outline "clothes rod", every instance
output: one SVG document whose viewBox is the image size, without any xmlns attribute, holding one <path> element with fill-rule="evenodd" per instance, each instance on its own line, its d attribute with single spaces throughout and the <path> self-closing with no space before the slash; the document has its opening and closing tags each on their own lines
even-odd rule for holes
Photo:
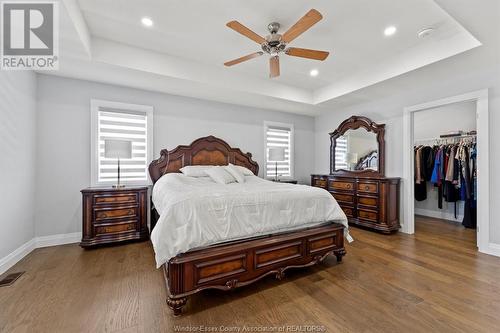
<svg viewBox="0 0 500 333">
<path fill-rule="evenodd" d="M 453 140 L 465 138 L 474 138 L 478 136 L 475 134 L 469 134 L 467 135 L 454 136 L 444 137 L 431 138 L 419 139 L 413 141 L 416 142 L 439 141 L 452 140 Z"/>
</svg>

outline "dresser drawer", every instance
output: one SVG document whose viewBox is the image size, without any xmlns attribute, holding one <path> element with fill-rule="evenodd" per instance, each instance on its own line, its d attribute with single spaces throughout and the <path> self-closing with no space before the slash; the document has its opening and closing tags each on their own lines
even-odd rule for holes
<svg viewBox="0 0 500 333">
<path fill-rule="evenodd" d="M 364 183 L 360 182 L 357 186 L 357 190 L 360 192 L 373 193 L 378 193 L 378 183 Z"/>
<path fill-rule="evenodd" d="M 343 203 L 354 204 L 354 197 L 353 195 L 345 194 L 341 193 L 331 192 L 332 196 L 340 203 Z"/>
<path fill-rule="evenodd" d="M 335 181 L 331 180 L 329 183 L 329 188 L 332 190 L 338 190 L 353 191 L 354 189 L 354 184 L 353 182 L 341 181 Z"/>
<path fill-rule="evenodd" d="M 378 222 L 378 213 L 375 211 L 360 209 L 358 209 L 358 218 L 374 222 Z"/>
<path fill-rule="evenodd" d="M 104 225 L 99 225 L 94 227 L 95 233 L 96 236 L 100 236 L 108 234 L 114 234 L 135 231 L 137 228 L 137 222 L 135 221 L 133 222 L 124 223 L 120 224 Z"/>
<path fill-rule="evenodd" d="M 327 179 L 317 178 L 313 178 L 312 180 L 312 184 L 310 184 L 314 187 L 319 187 L 325 189 L 327 189 Z"/>
<path fill-rule="evenodd" d="M 123 194 L 98 194 L 94 195 L 94 205 L 116 204 L 127 204 L 134 203 L 138 202 L 138 197 L 136 193 L 127 193 Z"/>
<path fill-rule="evenodd" d="M 352 217 L 350 218 L 354 217 L 354 211 L 355 211 L 353 207 L 342 205 L 340 205 L 341 208 L 344 212 L 347 217 Z"/>
<path fill-rule="evenodd" d="M 137 217 L 137 206 L 130 206 L 126 207 L 114 208 L 107 207 L 103 208 L 94 208 L 94 213 L 95 221 L 110 220 L 116 219 L 125 218 Z"/>
<path fill-rule="evenodd" d="M 358 201 L 358 205 L 369 206 L 376 208 L 378 207 L 378 197 L 360 196 L 359 195 L 357 199 Z"/>
</svg>

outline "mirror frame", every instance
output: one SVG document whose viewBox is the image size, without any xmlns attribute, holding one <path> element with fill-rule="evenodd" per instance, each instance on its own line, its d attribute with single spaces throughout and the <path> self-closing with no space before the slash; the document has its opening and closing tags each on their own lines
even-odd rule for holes
<svg viewBox="0 0 500 333">
<path fill-rule="evenodd" d="M 341 175 L 343 174 L 353 176 L 379 176 L 383 177 L 385 174 L 385 124 L 378 124 L 366 117 L 360 116 L 351 116 L 351 117 L 343 121 L 335 131 L 329 133 L 331 142 L 330 149 L 330 174 L 335 175 Z M 376 134 L 378 145 L 378 170 L 367 169 L 365 170 L 344 170 L 346 169 L 335 170 L 335 159 L 336 139 L 345 134 L 349 130 L 355 130 L 361 128 L 365 128 L 368 132 L 372 132 Z"/>
</svg>

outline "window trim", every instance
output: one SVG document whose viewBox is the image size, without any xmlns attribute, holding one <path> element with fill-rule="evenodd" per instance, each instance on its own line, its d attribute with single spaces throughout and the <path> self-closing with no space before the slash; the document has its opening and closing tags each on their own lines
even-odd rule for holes
<svg viewBox="0 0 500 333">
<path fill-rule="evenodd" d="M 98 166 L 99 152 L 97 148 L 98 144 L 98 115 L 99 107 L 103 107 L 119 109 L 126 111 L 139 112 L 145 112 L 147 119 L 147 138 L 146 161 L 147 164 L 151 162 L 153 157 L 153 132 L 154 106 L 127 103 L 95 99 L 90 99 L 90 142 L 91 140 L 90 150 L 91 176 L 90 183 L 92 187 L 112 185 L 114 183 L 108 182 L 98 182 Z M 121 181 L 122 184 L 129 185 L 153 185 L 149 174 L 146 170 L 147 176 L 146 182 L 142 181 Z"/>
<path fill-rule="evenodd" d="M 275 177 L 268 177 L 267 174 L 267 128 L 271 126 L 290 128 L 290 176 L 280 176 L 280 179 L 289 180 L 294 179 L 294 158 L 295 154 L 294 152 L 295 148 L 295 144 L 294 135 L 295 135 L 294 128 L 294 123 L 285 123 L 270 121 L 264 121 L 264 134 L 263 132 L 264 140 L 264 173 L 263 178 L 269 180 Z"/>
</svg>

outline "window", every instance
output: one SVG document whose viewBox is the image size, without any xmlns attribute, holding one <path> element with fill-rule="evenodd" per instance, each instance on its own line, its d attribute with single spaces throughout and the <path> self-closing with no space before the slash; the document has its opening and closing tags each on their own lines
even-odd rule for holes
<svg viewBox="0 0 500 333">
<path fill-rule="evenodd" d="M 121 103 L 98 100 L 91 100 L 91 186 L 102 185 L 109 185 L 117 183 L 117 158 L 105 158 L 105 140 L 112 139 L 131 141 L 132 154 L 130 159 L 120 159 L 120 170 L 121 184 L 139 184 L 144 185 L 149 183 L 148 165 L 152 158 L 152 151 L 153 107 L 149 106 Z"/>
<path fill-rule="evenodd" d="M 284 148 L 285 156 L 285 160 L 277 162 L 277 168 L 278 176 L 284 178 L 293 178 L 293 136 L 294 132 L 292 124 L 288 124 L 269 122 L 264 122 L 265 132 L 265 145 L 266 143 L 265 151 L 266 161 L 265 178 L 274 178 L 276 175 L 276 161 L 269 161 L 269 148 L 281 147 Z"/>
<path fill-rule="evenodd" d="M 336 138 L 335 160 L 335 168 L 338 169 L 348 169 L 348 165 L 346 159 L 347 150 L 348 146 L 348 142 L 347 137 L 343 136 Z"/>
</svg>

